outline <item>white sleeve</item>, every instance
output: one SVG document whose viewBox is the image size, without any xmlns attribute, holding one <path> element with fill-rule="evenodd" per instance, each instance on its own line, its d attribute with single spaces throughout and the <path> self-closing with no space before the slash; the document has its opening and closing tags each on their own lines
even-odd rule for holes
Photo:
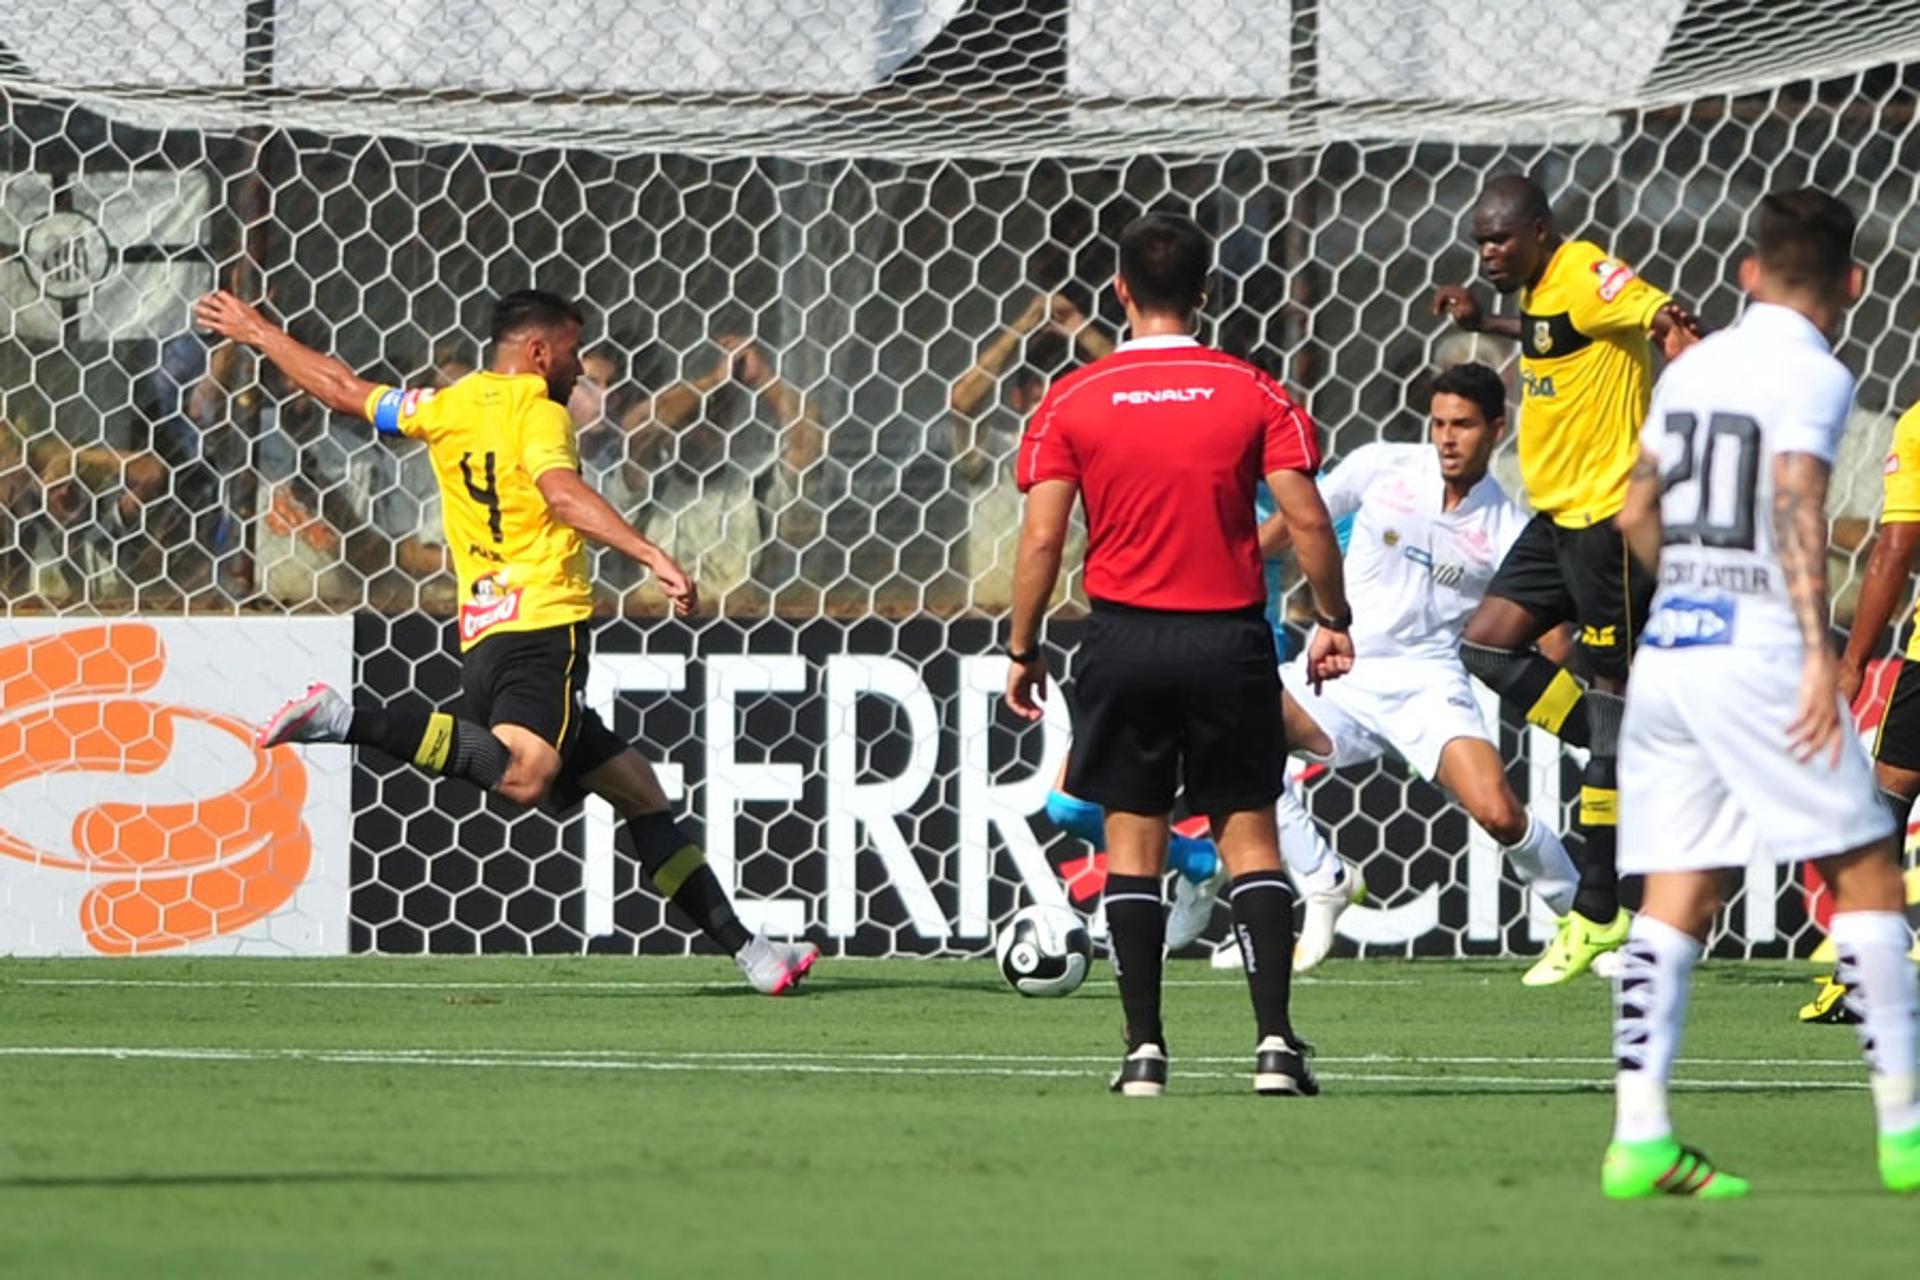
<svg viewBox="0 0 1920 1280">
<path fill-rule="evenodd" d="M 1803 453 L 1817 457 L 1831 466 L 1852 407 L 1854 384 L 1852 373 L 1836 360 L 1825 362 L 1814 375 L 1802 380 L 1797 389 L 1799 394 L 1785 398 L 1774 424 L 1772 443 L 1774 453 Z"/>
<path fill-rule="evenodd" d="M 1495 557 L 1496 565 L 1504 562 L 1510 550 L 1532 518 L 1531 514 L 1509 499 L 1506 503 L 1494 531 Z"/>
<path fill-rule="evenodd" d="M 1349 455 L 1331 472 L 1319 478 L 1319 488 L 1330 515 L 1335 520 L 1357 511 L 1366 488 L 1379 470 L 1386 447 L 1375 443 L 1363 446 Z"/>
</svg>

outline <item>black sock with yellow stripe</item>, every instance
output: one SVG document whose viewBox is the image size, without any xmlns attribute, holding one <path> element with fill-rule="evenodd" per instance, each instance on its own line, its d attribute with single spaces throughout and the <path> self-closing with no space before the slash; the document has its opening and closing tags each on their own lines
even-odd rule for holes
<svg viewBox="0 0 1920 1280">
<path fill-rule="evenodd" d="M 1577 854 L 1569 850 L 1580 876 L 1580 884 L 1572 908 L 1588 919 L 1603 925 L 1612 922 L 1619 910 L 1617 859 L 1617 757 L 1619 730 L 1624 704 L 1620 695 L 1594 690 L 1588 696 L 1593 728 L 1593 749 L 1582 775 L 1579 821 L 1584 837 Z"/>
<path fill-rule="evenodd" d="M 702 848 L 686 836 L 666 811 L 629 818 L 628 827 L 639 862 L 660 894 L 691 917 L 702 930 L 729 954 L 737 953 L 752 937 L 738 918 L 726 892 L 707 863 Z"/>
<path fill-rule="evenodd" d="M 489 791 L 498 786 L 512 760 L 508 749 L 487 727 L 443 712 L 436 712 L 424 705 L 404 703 L 383 708 L 355 708 L 345 739 L 352 744 L 374 747 L 431 773 L 466 779 Z"/>
<path fill-rule="evenodd" d="M 1493 689 L 1507 705 L 1523 716 L 1528 723 L 1547 729 L 1569 745 L 1588 747 L 1592 735 L 1582 688 L 1569 672 L 1536 652 L 1497 648 L 1468 642 L 1461 645 L 1461 657 L 1469 672 Z"/>
</svg>

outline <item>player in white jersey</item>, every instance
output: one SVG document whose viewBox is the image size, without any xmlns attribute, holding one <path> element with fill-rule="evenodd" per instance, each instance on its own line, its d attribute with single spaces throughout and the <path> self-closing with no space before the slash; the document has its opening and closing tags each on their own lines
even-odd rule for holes
<svg viewBox="0 0 1920 1280">
<path fill-rule="evenodd" d="M 1862 273 L 1852 262 L 1853 214 L 1832 196 L 1809 189 L 1766 196 L 1754 217 L 1754 252 L 1740 266 L 1740 283 L 1753 300 L 1741 321 L 1676 361 L 1657 384 L 1620 526 L 1635 556 L 1658 571 L 1659 584 L 1627 697 L 1620 757 L 1621 871 L 1648 877 L 1616 977 L 1617 1120 L 1602 1172 L 1604 1194 L 1617 1199 L 1672 1194 L 1719 1198 L 1743 1195 L 1748 1184 L 1674 1141 L 1665 1088 L 1680 1042 L 1690 981 L 1732 872 L 1757 856 L 1787 862 L 1813 858 L 1835 897 L 1831 935 L 1858 1014 L 1878 1118 L 1880 1175 L 1891 1190 L 1920 1190 L 1920 1106 L 1916 1106 L 1916 988 L 1891 821 L 1836 690 L 1837 663 L 1828 642 L 1825 500 L 1829 470 L 1852 400 L 1853 378 L 1829 350 L 1845 311 L 1861 295 Z"/>
<path fill-rule="evenodd" d="M 1298 660 L 1282 669 L 1283 703 L 1289 750 L 1335 766 L 1363 763 L 1395 751 L 1422 775 L 1443 786 L 1500 845 L 1521 880 L 1562 916 L 1570 909 L 1579 878 L 1557 834 L 1531 814 L 1516 798 L 1458 652 L 1461 634 L 1500 563 L 1530 518 L 1488 473 L 1490 458 L 1505 428 L 1505 389 L 1497 373 L 1483 364 L 1450 367 L 1432 384 L 1428 444 L 1371 444 L 1357 450 L 1319 483 L 1331 516 L 1354 516 L 1345 559 L 1357 662 L 1347 677 L 1317 687 Z M 1337 915 L 1364 895 L 1357 868 L 1334 855 L 1293 789 L 1277 803 L 1284 859 L 1303 887 L 1307 909 L 1295 953 L 1295 971 L 1313 969 L 1330 950 Z M 1273 555 L 1279 530 L 1263 526 L 1263 553 Z"/>
</svg>

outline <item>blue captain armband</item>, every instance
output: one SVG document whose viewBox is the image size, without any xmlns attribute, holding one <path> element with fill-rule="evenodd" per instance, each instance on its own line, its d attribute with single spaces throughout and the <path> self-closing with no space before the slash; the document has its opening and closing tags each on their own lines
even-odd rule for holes
<svg viewBox="0 0 1920 1280">
<path fill-rule="evenodd" d="M 369 396 L 365 414 L 380 435 L 397 436 L 401 434 L 400 421 L 403 400 L 407 394 L 397 387 L 379 387 Z"/>
</svg>

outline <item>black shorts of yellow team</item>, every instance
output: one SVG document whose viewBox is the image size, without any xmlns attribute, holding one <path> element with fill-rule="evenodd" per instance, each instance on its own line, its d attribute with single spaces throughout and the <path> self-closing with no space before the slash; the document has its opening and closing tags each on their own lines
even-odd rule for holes
<svg viewBox="0 0 1920 1280">
<path fill-rule="evenodd" d="M 1273 638 L 1261 610 L 1208 613 L 1154 611 L 1095 600 L 1076 656 L 1070 693 L 1075 725 L 1065 788 L 1070 794 L 1113 810 L 1143 814 L 1169 814 L 1182 790 L 1188 811 L 1208 815 L 1271 807 L 1283 789 L 1286 748 Z"/>
<path fill-rule="evenodd" d="M 1909 659 L 1903 662 L 1876 733 L 1873 754 L 1876 761 L 1903 770 L 1920 771 L 1920 661 Z"/>
<path fill-rule="evenodd" d="M 1486 594 L 1516 602 L 1550 628 L 1569 623 L 1585 660 L 1584 674 L 1624 680 L 1656 587 L 1655 577 L 1633 558 L 1612 518 L 1581 528 L 1562 527 L 1542 513 L 1529 520 L 1496 572 Z"/>
<path fill-rule="evenodd" d="M 578 621 L 569 625 L 485 636 L 462 655 L 461 715 L 490 727 L 509 723 L 532 731 L 557 748 L 563 763 L 549 795 L 549 803 L 561 810 L 576 806 L 587 794 L 581 779 L 621 753 L 628 745 L 613 734 L 584 700 L 589 661 L 587 623 Z"/>
</svg>

